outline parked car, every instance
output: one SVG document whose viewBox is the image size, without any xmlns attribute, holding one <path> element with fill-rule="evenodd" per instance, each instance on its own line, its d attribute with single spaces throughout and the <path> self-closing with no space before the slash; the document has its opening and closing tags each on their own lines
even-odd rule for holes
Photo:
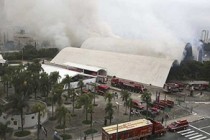
<svg viewBox="0 0 210 140">
<path fill-rule="evenodd" d="M 140 102 L 136 100 L 132 100 L 132 107 L 136 109 L 143 110 L 144 108 L 144 107 Z"/>
<path fill-rule="evenodd" d="M 181 121 L 177 121 L 172 123 L 167 126 L 168 130 L 174 132 L 178 130 L 182 130 L 187 128 L 189 126 L 189 122 L 186 120 L 179 120 Z"/>
</svg>

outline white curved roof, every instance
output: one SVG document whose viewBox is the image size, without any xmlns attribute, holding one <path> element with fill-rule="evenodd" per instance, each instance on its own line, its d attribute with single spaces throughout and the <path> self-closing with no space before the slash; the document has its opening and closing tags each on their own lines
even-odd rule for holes
<svg viewBox="0 0 210 140">
<path fill-rule="evenodd" d="M 166 80 L 170 69 L 174 60 L 170 60 L 165 58 L 160 58 L 148 56 L 144 56 L 127 54 L 111 52 L 103 51 L 91 50 L 80 48 L 67 47 L 60 51 L 58 55 L 51 61 L 51 63 L 62 64 L 69 62 L 81 64 L 86 65 L 91 65 L 93 66 L 106 68 L 108 72 L 108 75 L 115 76 L 126 79 L 138 82 L 147 84 L 151 84 L 162 88 Z"/>
<path fill-rule="evenodd" d="M 73 77 L 79 74 L 79 72 L 76 72 L 72 71 L 62 68 L 50 65 L 48 65 L 42 64 L 42 67 L 47 74 L 50 74 L 52 72 L 59 72 L 60 77 L 61 75 L 61 80 L 65 78 L 66 75 L 70 75 L 68 76 Z"/>
<path fill-rule="evenodd" d="M 67 62 L 63 64 L 63 65 L 71 67 L 80 68 L 81 69 L 88 70 L 96 72 L 98 72 L 98 71 L 103 69 L 104 71 L 105 69 L 93 66 L 81 64 L 74 63 L 70 62 Z"/>
</svg>

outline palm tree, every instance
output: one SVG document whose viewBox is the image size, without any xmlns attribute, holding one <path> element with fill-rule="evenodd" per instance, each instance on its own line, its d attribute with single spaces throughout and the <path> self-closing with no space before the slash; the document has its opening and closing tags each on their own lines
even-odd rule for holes
<svg viewBox="0 0 210 140">
<path fill-rule="evenodd" d="M 60 125 L 61 126 L 63 127 L 63 132 L 65 135 L 66 121 L 68 121 L 70 122 L 71 118 L 71 115 L 69 110 L 64 106 L 61 106 L 57 108 L 56 111 L 56 118 L 57 118 Z"/>
<path fill-rule="evenodd" d="M 82 106 L 83 106 L 84 110 L 85 110 L 86 120 L 87 122 L 88 118 L 88 109 L 92 103 L 92 100 L 89 94 L 83 94 L 79 97 L 78 102 L 78 104 Z"/>
<path fill-rule="evenodd" d="M 107 116 L 109 119 L 110 125 L 113 117 L 114 111 L 113 107 L 114 108 L 113 104 L 110 102 L 109 101 L 106 105 L 105 109 L 105 113 L 109 116 Z"/>
<path fill-rule="evenodd" d="M 133 100 L 130 96 L 128 100 L 127 102 L 128 103 L 126 103 L 129 108 L 129 122 L 131 119 L 131 113 L 133 106 L 132 100 Z"/>
<path fill-rule="evenodd" d="M 31 83 L 30 81 L 32 89 L 32 91 L 34 92 L 34 96 L 36 100 L 37 95 L 37 91 L 39 87 L 40 79 L 40 74 L 38 73 L 32 73 L 31 76 Z"/>
<path fill-rule="evenodd" d="M 37 130 L 37 140 L 39 140 L 40 128 L 41 128 L 40 125 L 41 127 L 40 120 L 41 114 L 44 116 L 46 110 L 46 106 L 44 104 L 40 103 L 36 103 L 33 107 L 32 105 L 32 110 L 33 112 L 37 112 L 38 114 Z"/>
<path fill-rule="evenodd" d="M 123 114 L 127 114 L 128 101 L 129 97 L 130 99 L 131 93 L 126 90 L 121 90 L 121 98 L 123 99 L 125 107 L 125 113 Z"/>
<path fill-rule="evenodd" d="M 8 127 L 9 123 L 8 121 L 6 124 L 0 123 L 0 139 L 5 140 L 6 140 L 6 134 L 13 131 L 12 130 L 12 129 Z"/>
<path fill-rule="evenodd" d="M 89 106 L 88 111 L 90 114 L 91 128 L 92 131 L 93 123 L 93 117 L 94 109 L 94 105 L 93 104 L 89 104 L 91 105 Z"/>
<path fill-rule="evenodd" d="M 23 127 L 24 123 L 23 120 L 24 110 L 29 107 L 28 104 L 28 103 L 24 95 L 20 94 L 16 94 L 18 93 L 14 94 L 11 96 L 9 96 L 9 102 L 10 103 L 6 104 L 6 108 L 8 109 L 12 109 L 8 112 L 11 114 L 15 112 L 16 113 L 20 114 L 21 120 L 21 129 L 23 132 Z"/>
<path fill-rule="evenodd" d="M 105 97 L 105 101 L 108 100 L 109 104 L 111 102 L 113 98 L 113 94 L 109 93 L 105 93 L 104 99 Z"/>
<path fill-rule="evenodd" d="M 83 88 L 84 84 L 83 79 L 80 79 L 78 83 L 78 87 L 79 87 L 81 91 L 81 95 L 83 92 Z"/>
<path fill-rule="evenodd" d="M 43 96 L 44 94 L 45 98 L 46 96 L 47 98 L 50 91 L 50 80 L 48 74 L 46 72 L 42 72 L 40 75 L 40 81 L 39 79 L 40 83 L 39 87 L 41 87 L 39 89 Z"/>
<path fill-rule="evenodd" d="M 146 91 L 147 92 L 144 92 L 141 96 L 142 102 L 143 100 L 146 104 L 146 109 L 147 113 L 146 114 L 146 118 L 148 118 L 148 107 L 151 102 L 151 93 Z"/>
<path fill-rule="evenodd" d="M 95 83 L 91 83 L 94 88 L 93 95 L 94 93 L 94 105 L 96 105 L 95 100 L 96 96 L 96 92 L 97 84 Z"/>
<path fill-rule="evenodd" d="M 27 70 L 33 73 L 41 73 L 39 72 L 43 71 L 43 69 L 41 65 L 42 64 L 40 64 L 38 59 L 33 60 L 33 63 L 27 65 Z"/>
<path fill-rule="evenodd" d="M 62 98 L 63 88 L 63 84 L 57 84 L 53 86 L 53 89 L 51 93 L 51 97 L 52 109 L 52 117 L 54 117 L 54 106 L 57 102 L 59 106 L 61 106 L 63 102 Z"/>
<path fill-rule="evenodd" d="M 54 85 L 58 83 L 58 81 L 61 76 L 60 77 L 59 72 L 55 71 L 56 72 L 51 72 L 49 76 L 50 82 L 51 87 L 55 86 Z"/>
<path fill-rule="evenodd" d="M 6 86 L 6 90 L 7 96 L 8 98 L 8 94 L 9 82 L 10 79 L 8 74 L 4 74 L 2 77 L 2 79 L 4 87 L 4 93 L 5 91 L 5 84 Z"/>
</svg>

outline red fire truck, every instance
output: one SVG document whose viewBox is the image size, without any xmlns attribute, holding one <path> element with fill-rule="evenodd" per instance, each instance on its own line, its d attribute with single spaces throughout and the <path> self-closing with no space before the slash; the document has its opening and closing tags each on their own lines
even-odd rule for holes
<svg viewBox="0 0 210 140">
<path fill-rule="evenodd" d="M 152 135 L 162 135 L 166 133 L 166 130 L 163 125 L 159 122 L 152 120 L 143 119 L 139 119 L 139 120 L 130 121 L 130 122 L 121 123 L 117 125 L 113 125 L 105 127 L 102 128 L 102 140 L 116 140 L 117 138 L 122 140 L 139 139 L 144 139 Z"/>
<path fill-rule="evenodd" d="M 163 91 L 168 93 L 179 92 L 183 91 L 184 87 L 185 87 L 184 84 L 178 83 L 165 83 L 163 89 Z"/>
<path fill-rule="evenodd" d="M 142 92 L 146 90 L 143 85 L 137 82 L 134 82 L 132 81 L 119 78 L 118 78 L 114 76 L 111 80 L 111 85 L 115 87 L 117 87 L 121 89 L 126 89 L 126 90 L 139 93 L 140 92 Z"/>
</svg>

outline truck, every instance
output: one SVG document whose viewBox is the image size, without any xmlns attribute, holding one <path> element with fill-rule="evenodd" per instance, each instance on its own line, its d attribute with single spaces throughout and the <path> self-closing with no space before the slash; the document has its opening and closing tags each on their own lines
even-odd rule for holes
<svg viewBox="0 0 210 140">
<path fill-rule="evenodd" d="M 179 92 L 183 91 L 183 90 L 185 87 L 185 85 L 181 83 L 165 83 L 163 87 L 163 91 L 167 93 L 172 93 Z"/>
<path fill-rule="evenodd" d="M 139 139 L 146 139 L 151 136 L 155 135 L 159 135 L 160 136 L 165 134 L 166 133 L 166 129 L 164 127 L 161 123 L 150 119 L 139 119 L 137 120 L 131 121 L 123 123 L 115 124 L 116 125 L 107 126 L 102 128 L 102 140 L 113 140 L 120 139 L 124 140 Z"/>
<path fill-rule="evenodd" d="M 87 83 L 86 86 L 86 88 L 85 88 L 87 91 L 96 93 L 100 95 L 103 95 L 109 91 L 110 87 L 108 85 L 104 84 L 89 83 Z"/>
<path fill-rule="evenodd" d="M 187 87 L 187 88 L 189 91 L 192 87 L 193 89 L 194 90 L 199 90 L 197 91 L 207 90 L 209 87 L 209 82 L 207 81 L 190 81 L 192 82 L 188 82 Z"/>
<path fill-rule="evenodd" d="M 118 78 L 114 76 L 113 76 L 111 80 L 111 84 L 113 87 L 117 87 L 118 88 L 127 90 L 132 92 L 141 93 L 145 91 L 146 89 L 143 85 L 137 82 L 132 81 L 119 78 Z"/>
</svg>

